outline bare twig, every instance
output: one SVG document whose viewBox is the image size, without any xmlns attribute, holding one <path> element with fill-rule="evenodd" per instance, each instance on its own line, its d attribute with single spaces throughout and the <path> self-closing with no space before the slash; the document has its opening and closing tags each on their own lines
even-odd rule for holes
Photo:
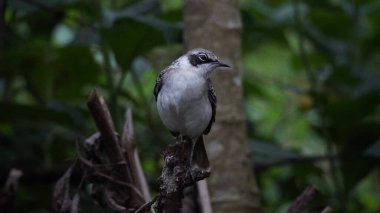
<svg viewBox="0 0 380 213">
<path fill-rule="evenodd" d="M 197 183 L 197 187 L 198 191 L 199 201 L 201 205 L 202 213 L 212 213 L 212 210 L 211 201 L 210 197 L 206 180 L 202 180 L 198 182 Z"/>
<path fill-rule="evenodd" d="M 331 207 L 330 206 L 326 206 L 321 212 L 322 213 L 331 213 L 332 211 Z"/>
<path fill-rule="evenodd" d="M 63 213 L 70 212 L 70 208 L 71 209 L 75 210 L 77 203 L 79 206 L 79 199 L 77 196 L 74 201 L 70 194 L 71 188 L 74 188 L 73 187 L 70 180 L 72 172 L 77 165 L 77 164 L 76 160 L 67 170 L 63 176 L 59 179 L 55 185 L 53 193 L 53 197 L 52 201 L 53 211 L 56 213 Z M 82 184 L 84 180 L 84 176 L 83 174 L 82 179 L 80 185 Z M 77 191 L 80 190 L 80 186 L 79 186 L 77 190 Z"/>
<path fill-rule="evenodd" d="M 135 213 L 138 213 L 149 212 L 149 209 L 150 211 L 152 205 L 156 202 L 157 198 L 157 196 L 155 197 L 150 201 L 141 206 L 140 208 L 135 211 Z"/>
<path fill-rule="evenodd" d="M 314 198 L 318 191 L 316 187 L 314 186 L 308 186 L 302 193 L 302 194 L 298 196 L 296 200 L 291 206 L 288 210 L 287 213 L 302 213 L 304 210 L 307 204 Z"/>
<path fill-rule="evenodd" d="M 127 111 L 126 120 L 123 131 L 122 140 L 119 140 L 109 111 L 102 98 L 98 97 L 94 90 L 90 96 L 87 105 L 94 119 L 99 132 L 94 134 L 85 140 L 85 145 L 82 147 L 77 144 L 77 148 L 78 152 L 77 159 L 85 169 L 87 182 L 94 184 L 91 194 L 93 199 L 117 212 L 148 212 L 157 199 L 156 211 L 161 212 L 170 213 L 179 212 L 182 206 L 183 190 L 187 187 L 209 176 L 210 172 L 197 169 L 191 169 L 188 162 L 190 147 L 189 141 L 185 142 L 179 141 L 176 144 L 169 146 L 164 155 L 165 163 L 160 179 L 160 190 L 158 196 L 149 202 L 145 202 L 149 197 L 149 193 L 146 181 L 139 162 L 133 130 L 131 109 Z M 79 190 L 72 199 L 69 193 L 71 187 L 69 182 L 73 169 L 73 165 L 60 180 L 61 184 L 57 183 L 59 195 L 63 198 L 61 203 L 73 204 L 72 209 L 77 212 L 79 205 Z M 66 208 L 71 205 L 60 205 Z"/>
<path fill-rule="evenodd" d="M 332 212 L 332 208 L 329 206 L 328 206 L 324 208 L 321 213 L 331 213 Z"/>
<path fill-rule="evenodd" d="M 125 115 L 125 122 L 123 130 L 122 140 L 122 144 L 125 149 L 125 153 L 128 160 L 132 177 L 133 184 L 142 192 L 145 202 L 148 202 L 151 198 L 150 199 L 149 189 L 140 161 L 136 144 L 136 140 L 134 136 L 133 120 L 132 115 L 132 109 L 128 108 Z"/>
<path fill-rule="evenodd" d="M 66 212 L 71 209 L 73 212 L 77 212 L 79 208 L 80 192 L 82 184 L 87 183 L 92 183 L 91 197 L 95 200 L 102 206 L 106 206 L 116 212 L 133 212 L 137 209 L 146 209 L 149 203 L 149 194 L 147 184 L 139 162 L 134 137 L 132 122 L 131 111 L 129 111 L 125 124 L 122 144 L 117 134 L 114 124 L 107 106 L 102 98 L 97 96 L 96 91 L 92 91 L 87 104 L 91 114 L 99 131 L 86 139 L 83 146 L 77 143 L 77 159 L 56 184 L 53 200 L 53 204 L 58 212 Z M 70 183 L 74 165 L 79 165 L 83 168 L 85 173 L 76 191 L 75 195 L 71 197 L 70 192 L 73 187 Z M 145 183 L 145 194 L 141 193 Z"/>
<path fill-rule="evenodd" d="M 9 173 L 8 178 L 1 192 L 0 193 L 0 209 L 1 209 L 6 212 L 10 210 L 18 188 L 20 179 L 22 177 L 23 173 L 21 170 L 13 168 Z"/>
<path fill-rule="evenodd" d="M 123 156 L 121 150 L 114 125 L 108 108 L 101 97 L 98 96 L 95 90 L 93 90 L 88 100 L 87 105 L 93 117 L 97 127 L 100 132 L 104 142 L 107 143 L 103 148 L 105 149 L 106 153 L 110 159 L 111 162 L 116 164 L 125 161 Z M 126 167 L 121 168 L 120 174 L 123 178 L 127 180 L 128 176 Z"/>
<path fill-rule="evenodd" d="M 94 171 L 96 175 L 105 179 L 110 182 L 118 185 L 127 187 L 135 192 L 139 197 L 142 201 L 144 199 L 138 188 L 134 185 L 123 181 L 118 180 L 114 178 L 113 177 L 98 171 Z M 94 168 L 98 166 L 92 164 L 91 162 L 87 160 L 78 153 L 78 154 L 77 158 L 81 161 L 80 162 L 87 166 L 91 168 Z"/>
<path fill-rule="evenodd" d="M 128 165 L 125 160 L 117 134 L 109 111 L 107 106 L 102 98 L 98 97 L 95 89 L 90 95 L 87 105 L 95 121 L 97 127 L 100 133 L 102 138 L 101 142 L 101 146 L 108 158 L 112 166 L 115 179 L 116 179 L 122 182 L 132 183 L 133 178 Z M 128 203 L 127 205 L 131 208 L 138 209 L 144 202 L 140 196 L 133 191 L 129 190 L 129 188 L 125 188 L 123 191 L 122 189 L 118 192 L 125 193 L 129 196 L 123 199 Z"/>
<path fill-rule="evenodd" d="M 300 156 L 284 158 L 272 160 L 260 161 L 255 162 L 254 170 L 257 172 L 260 172 L 271 167 L 276 166 L 280 166 L 284 164 L 306 163 L 331 160 L 334 161 L 339 159 L 339 156 L 335 155 L 323 155 L 321 156 Z"/>
</svg>

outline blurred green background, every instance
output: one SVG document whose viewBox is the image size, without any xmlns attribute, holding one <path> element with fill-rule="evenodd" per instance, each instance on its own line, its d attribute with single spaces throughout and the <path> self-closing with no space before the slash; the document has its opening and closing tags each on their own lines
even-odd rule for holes
<svg viewBox="0 0 380 213">
<path fill-rule="evenodd" d="M 243 23 L 242 40 L 242 59 L 244 95 L 248 132 L 257 181 L 259 185 L 263 208 L 268 212 L 284 212 L 300 192 L 308 185 L 315 184 L 321 193 L 308 208 L 311 213 L 330 205 L 337 212 L 380 212 L 380 83 L 380 0 L 325 0 L 321 1 L 241 0 L 241 11 Z M 0 182 L 2 187 L 11 168 L 19 168 L 24 172 L 13 208 L 14 212 L 50 212 L 52 191 L 55 182 L 75 157 L 75 142 L 82 141 L 97 130 L 86 108 L 87 97 L 94 87 L 106 99 L 119 131 L 122 124 L 126 107 L 132 107 L 140 156 L 148 179 L 152 182 L 159 176 L 161 151 L 173 140 L 158 118 L 152 93 L 155 79 L 159 71 L 183 52 L 182 30 L 183 26 L 183 1 L 83 0 L 2 0 L 0 23 Z"/>
</svg>

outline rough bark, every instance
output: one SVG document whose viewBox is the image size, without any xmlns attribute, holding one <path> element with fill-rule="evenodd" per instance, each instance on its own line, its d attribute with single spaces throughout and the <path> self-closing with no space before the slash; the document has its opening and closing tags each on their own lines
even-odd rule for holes
<svg viewBox="0 0 380 213">
<path fill-rule="evenodd" d="M 187 49 L 200 47 L 212 50 L 224 61 L 233 67 L 231 70 L 219 70 L 215 72 L 212 78 L 218 97 L 218 102 L 216 118 L 216 123 L 214 124 L 210 134 L 206 138 L 206 146 L 211 163 L 212 173 L 208 181 L 209 189 L 211 196 L 212 208 L 214 212 L 261 212 L 258 191 L 249 160 L 249 152 L 246 133 L 245 119 L 242 96 L 242 85 L 240 68 L 241 36 L 242 24 L 241 20 L 238 0 L 185 0 L 184 17 L 185 26 L 184 31 L 184 38 Z"/>
<path fill-rule="evenodd" d="M 174 144 L 169 146 L 166 150 L 164 154 L 164 164 L 163 169 L 161 175 L 159 179 L 160 184 L 159 193 L 157 199 L 157 204 L 155 208 L 158 213 L 176 213 L 181 212 L 182 206 L 182 199 L 184 196 L 184 188 L 194 185 L 198 181 L 202 180 L 208 177 L 210 173 L 208 171 L 204 171 L 197 169 L 190 169 L 187 164 L 187 155 L 189 147 L 189 143 L 185 143 L 181 141 L 178 141 Z"/>
</svg>

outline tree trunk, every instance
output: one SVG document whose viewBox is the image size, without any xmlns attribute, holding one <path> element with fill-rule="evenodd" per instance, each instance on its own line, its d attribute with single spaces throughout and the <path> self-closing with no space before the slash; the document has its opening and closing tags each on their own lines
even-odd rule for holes
<svg viewBox="0 0 380 213">
<path fill-rule="evenodd" d="M 211 164 L 212 172 L 208 182 L 213 212 L 235 212 L 239 213 L 248 212 L 260 212 L 260 201 L 257 187 L 250 162 L 245 123 L 245 116 L 242 97 L 242 85 L 240 67 L 241 37 L 242 24 L 241 20 L 238 0 L 185 0 L 184 17 L 185 28 L 184 31 L 184 38 L 187 50 L 199 47 L 208 49 L 215 52 L 219 58 L 233 67 L 230 70 L 226 69 L 216 71 L 212 77 L 213 84 L 216 90 L 218 101 L 216 119 L 210 134 L 206 138 L 206 146 Z"/>
</svg>

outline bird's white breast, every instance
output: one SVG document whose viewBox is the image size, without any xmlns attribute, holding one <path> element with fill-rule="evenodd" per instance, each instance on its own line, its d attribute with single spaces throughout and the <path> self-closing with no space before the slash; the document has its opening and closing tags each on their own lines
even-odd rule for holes
<svg viewBox="0 0 380 213">
<path fill-rule="evenodd" d="M 212 112 L 211 105 L 208 98 L 208 89 L 206 81 L 204 78 L 191 71 L 179 71 L 175 70 L 165 79 L 157 100 L 157 108 L 160 116 L 165 126 L 174 132 L 178 132 L 186 136 L 193 137 L 197 137 L 202 134 L 211 120 Z"/>
</svg>

